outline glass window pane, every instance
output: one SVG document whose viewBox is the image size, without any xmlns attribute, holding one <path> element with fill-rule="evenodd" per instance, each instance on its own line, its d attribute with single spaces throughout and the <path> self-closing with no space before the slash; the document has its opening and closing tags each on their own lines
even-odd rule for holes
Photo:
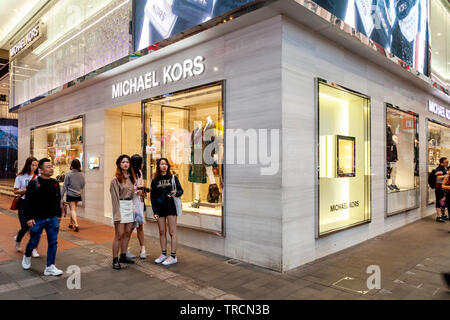
<svg viewBox="0 0 450 320">
<path fill-rule="evenodd" d="M 319 82 L 319 235 L 325 234 L 366 222 L 370 220 L 370 143 L 369 126 L 370 112 L 369 99 Z"/>
<path fill-rule="evenodd" d="M 387 199 L 387 214 L 390 215 L 414 208 L 419 207 L 419 164 L 418 160 L 419 152 L 419 139 L 417 131 L 418 125 L 418 117 L 417 115 L 402 111 L 387 104 L 386 111 L 386 161 Z"/>
<path fill-rule="evenodd" d="M 65 174 L 69 171 L 72 160 L 76 159 L 80 160 L 82 168 L 84 167 L 83 158 L 83 147 L 82 124 L 82 118 L 52 125 L 42 127 L 31 130 L 31 154 L 38 159 L 44 158 L 45 157 L 50 159 L 54 165 L 54 173 L 52 177 L 58 180 L 61 184 L 64 182 Z"/>
<path fill-rule="evenodd" d="M 156 161 L 162 157 L 168 158 L 172 172 L 178 176 L 184 191 L 182 198 L 183 214 L 179 219 L 179 224 L 222 234 L 223 195 L 223 138 L 224 134 L 222 100 L 222 84 L 215 84 L 198 88 L 150 99 L 144 103 L 145 108 L 146 178 L 147 187 L 151 186 L 151 178 L 156 170 Z M 150 199 L 148 194 L 146 202 L 150 206 Z"/>
<path fill-rule="evenodd" d="M 432 121 L 428 121 L 428 156 L 427 160 L 428 174 L 439 165 L 439 159 L 442 157 L 446 157 L 450 159 L 450 128 L 439 124 Z M 435 202 L 435 190 L 428 187 L 428 203 L 430 204 Z"/>
</svg>

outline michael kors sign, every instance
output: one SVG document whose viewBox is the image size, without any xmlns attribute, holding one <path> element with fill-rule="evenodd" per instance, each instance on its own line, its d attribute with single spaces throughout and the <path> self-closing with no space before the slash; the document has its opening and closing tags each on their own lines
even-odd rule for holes
<svg viewBox="0 0 450 320">
<path fill-rule="evenodd" d="M 206 59 L 202 56 L 198 56 L 192 59 L 187 59 L 182 62 L 165 66 L 162 70 L 162 75 L 155 70 L 139 76 L 128 79 L 112 85 L 112 100 L 120 97 L 134 94 L 138 92 L 163 85 L 165 85 L 179 81 L 182 79 L 186 79 L 198 76 L 204 73 L 205 69 L 204 60 Z"/>
<path fill-rule="evenodd" d="M 14 57 L 20 52 L 26 48 L 30 45 L 37 39 L 39 38 L 41 34 L 40 25 L 38 24 L 34 27 L 19 41 L 10 49 L 10 60 Z"/>
</svg>

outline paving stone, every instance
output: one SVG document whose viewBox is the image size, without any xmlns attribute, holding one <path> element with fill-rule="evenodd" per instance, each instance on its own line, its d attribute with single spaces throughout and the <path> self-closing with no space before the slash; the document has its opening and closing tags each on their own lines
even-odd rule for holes
<svg viewBox="0 0 450 320">
<path fill-rule="evenodd" d="M 0 301 L 3 300 L 31 300 L 34 298 L 33 297 L 23 290 L 16 290 L 12 291 L 4 293 L 0 293 Z"/>
<path fill-rule="evenodd" d="M 33 298 L 38 298 L 46 296 L 46 295 L 58 293 L 56 289 L 50 285 L 46 283 L 42 283 L 44 284 L 40 284 L 22 289 Z"/>
</svg>

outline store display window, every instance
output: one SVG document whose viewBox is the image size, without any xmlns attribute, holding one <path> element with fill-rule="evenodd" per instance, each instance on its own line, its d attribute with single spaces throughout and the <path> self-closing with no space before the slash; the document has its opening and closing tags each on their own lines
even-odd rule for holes
<svg viewBox="0 0 450 320">
<path fill-rule="evenodd" d="M 386 107 L 386 180 L 387 196 L 386 200 L 387 214 L 389 216 L 419 207 L 419 147 L 418 124 L 418 115 L 412 112 L 403 111 L 387 102 Z"/>
<path fill-rule="evenodd" d="M 45 157 L 51 159 L 54 166 L 54 173 L 53 178 L 59 181 L 62 187 L 66 173 L 71 170 L 70 169 L 71 162 L 75 159 L 80 160 L 83 169 L 84 166 L 83 161 L 83 118 L 78 118 L 66 122 L 62 122 L 31 129 L 31 154 L 38 159 L 44 158 Z"/>
<path fill-rule="evenodd" d="M 439 159 L 442 157 L 446 157 L 450 159 L 450 127 L 447 126 L 434 121 L 428 118 L 428 147 L 427 164 L 428 174 L 439 165 Z M 428 204 L 435 203 L 435 194 L 434 189 L 428 188 L 428 195 L 427 200 Z"/>
<path fill-rule="evenodd" d="M 319 144 L 318 153 L 319 163 L 318 167 L 319 189 L 318 205 L 319 209 L 318 218 L 318 237 L 364 223 L 370 222 L 371 216 L 370 185 L 370 102 L 368 97 L 338 86 L 328 84 L 322 80 L 318 80 L 318 140 Z"/>
<path fill-rule="evenodd" d="M 149 99 L 143 102 L 145 130 L 144 134 L 145 148 L 145 179 L 148 188 L 151 183 L 151 178 L 156 169 L 156 161 L 163 156 L 169 160 L 172 172 L 176 174 L 184 190 L 182 198 L 183 214 L 178 221 L 182 225 L 223 235 L 223 165 L 224 147 L 223 143 L 224 129 L 224 122 L 222 102 L 222 83 L 217 83 Z M 150 206 L 150 197 L 148 194 L 146 204 Z"/>
</svg>

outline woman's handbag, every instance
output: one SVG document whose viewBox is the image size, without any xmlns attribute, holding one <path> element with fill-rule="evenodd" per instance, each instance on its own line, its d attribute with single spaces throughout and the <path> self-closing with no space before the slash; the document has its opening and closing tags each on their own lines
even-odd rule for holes
<svg viewBox="0 0 450 320">
<path fill-rule="evenodd" d="M 144 212 L 144 202 L 141 201 L 141 197 L 134 194 L 133 197 L 133 204 L 134 218 L 136 228 L 137 226 L 145 223 Z"/>
<path fill-rule="evenodd" d="M 179 197 L 173 196 L 174 201 L 176 209 L 177 215 L 177 216 L 181 216 L 182 214 L 182 205 L 181 198 Z M 177 190 L 176 189 L 175 177 L 176 176 L 172 175 L 172 180 L 171 182 L 172 186 L 172 190 L 175 191 L 175 195 Z"/>
<path fill-rule="evenodd" d="M 10 210 L 18 210 L 20 198 L 20 195 L 18 198 L 17 196 L 15 197 L 14 198 L 11 204 Z"/>
</svg>

